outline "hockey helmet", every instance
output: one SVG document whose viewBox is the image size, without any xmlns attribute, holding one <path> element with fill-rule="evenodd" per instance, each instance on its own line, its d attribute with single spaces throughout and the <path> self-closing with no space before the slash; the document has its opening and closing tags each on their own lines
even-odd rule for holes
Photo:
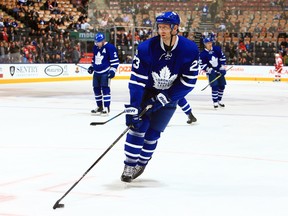
<svg viewBox="0 0 288 216">
<path fill-rule="evenodd" d="M 214 42 L 213 38 L 209 37 L 207 37 L 203 39 L 203 43 L 205 44 L 209 42 L 213 42 L 212 43 Z"/>
<path fill-rule="evenodd" d="M 167 12 L 164 12 L 158 16 L 156 18 L 156 23 L 159 24 L 170 24 L 172 28 L 175 25 L 179 25 L 180 23 L 180 19 L 179 15 L 175 12 L 171 11 Z"/>
<path fill-rule="evenodd" d="M 105 40 L 105 35 L 101 32 L 100 32 L 96 34 L 94 39 L 95 41 L 95 43 L 99 43 Z"/>
<path fill-rule="evenodd" d="M 279 58 L 280 56 L 279 52 L 278 54 L 277 52 L 275 55 L 275 58 Z"/>
</svg>

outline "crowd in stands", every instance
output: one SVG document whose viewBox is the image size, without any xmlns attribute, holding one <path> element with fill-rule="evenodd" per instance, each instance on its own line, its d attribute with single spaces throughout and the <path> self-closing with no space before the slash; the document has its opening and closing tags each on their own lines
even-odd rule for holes
<svg viewBox="0 0 288 216">
<path fill-rule="evenodd" d="M 274 53 L 281 53 L 284 59 L 284 63 L 288 65 L 287 49 L 288 39 L 288 27 L 286 6 L 284 0 L 272 0 L 268 2 L 272 10 L 259 11 L 253 10 L 247 12 L 243 6 L 235 6 L 231 0 L 216 1 L 172 0 L 167 1 L 157 0 L 152 2 L 121 0 L 106 1 L 110 8 L 98 10 L 96 6 L 88 16 L 89 0 L 0 0 L 0 63 L 68 63 L 77 62 L 84 52 L 90 52 L 84 42 L 71 39 L 70 32 L 91 32 L 104 31 L 109 41 L 118 48 L 121 63 L 131 63 L 133 54 L 138 44 L 155 34 L 154 21 L 156 15 L 165 10 L 174 9 L 180 14 L 182 22 L 179 34 L 196 41 L 198 31 L 205 35 L 200 29 L 200 23 L 210 22 L 214 25 L 211 30 L 215 32 L 217 36 L 216 43 L 224 48 L 227 59 L 227 64 L 260 65 L 274 65 Z M 254 4 L 257 0 L 250 0 Z M 242 4 L 246 0 L 240 0 Z"/>
</svg>

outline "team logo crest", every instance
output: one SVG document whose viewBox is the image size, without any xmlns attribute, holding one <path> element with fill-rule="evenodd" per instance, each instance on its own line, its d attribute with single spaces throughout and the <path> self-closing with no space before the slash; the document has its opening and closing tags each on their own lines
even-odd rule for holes
<svg viewBox="0 0 288 216">
<path fill-rule="evenodd" d="M 99 51 L 95 57 L 95 64 L 98 65 L 102 64 L 102 59 L 103 61 L 104 55 L 103 57 Z"/>
<path fill-rule="evenodd" d="M 177 75 L 175 74 L 171 76 L 171 73 L 168 67 L 166 66 L 161 69 L 159 74 L 155 72 L 152 72 L 152 75 L 154 82 L 153 88 L 154 86 L 157 89 L 163 90 L 168 89 L 170 88 L 177 77 Z"/>
<path fill-rule="evenodd" d="M 218 65 L 218 58 L 214 57 L 213 55 L 210 61 L 209 61 L 212 66 L 213 67 L 217 67 Z"/>
</svg>

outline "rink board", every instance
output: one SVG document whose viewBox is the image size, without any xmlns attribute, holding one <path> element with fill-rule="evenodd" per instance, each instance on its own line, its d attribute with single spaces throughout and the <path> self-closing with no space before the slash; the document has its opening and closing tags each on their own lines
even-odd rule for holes
<svg viewBox="0 0 288 216">
<path fill-rule="evenodd" d="M 87 69 L 91 64 L 80 64 L 79 66 L 74 64 L 6 64 L 0 64 L 0 84 L 11 83 L 41 82 L 60 81 L 71 81 L 88 80 L 92 79 L 92 75 L 88 74 Z M 275 76 L 274 66 L 249 66 L 235 65 L 226 73 L 226 79 L 229 80 L 257 81 L 272 81 Z M 114 79 L 129 79 L 131 71 L 131 64 L 122 64 L 118 67 L 116 75 Z M 287 66 L 283 68 L 281 76 L 281 81 L 288 81 L 288 68 Z M 199 79 L 203 80 L 207 79 L 204 71 L 199 72 Z M 227 69 L 231 67 L 230 65 L 227 65 Z"/>
</svg>

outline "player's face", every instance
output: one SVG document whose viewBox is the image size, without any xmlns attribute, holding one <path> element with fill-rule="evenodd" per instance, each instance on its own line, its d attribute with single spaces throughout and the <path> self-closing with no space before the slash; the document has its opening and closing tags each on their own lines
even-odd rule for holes
<svg viewBox="0 0 288 216">
<path fill-rule="evenodd" d="M 97 43 L 95 41 L 95 45 L 99 48 L 100 48 L 104 45 L 104 41 Z"/>
<path fill-rule="evenodd" d="M 170 24 L 158 24 L 158 32 L 160 36 L 163 40 L 163 41 L 167 41 L 170 40 L 171 36 L 171 28 Z"/>
<path fill-rule="evenodd" d="M 212 48 L 212 42 L 209 42 L 205 43 L 205 45 L 206 49 L 211 50 Z"/>
</svg>

